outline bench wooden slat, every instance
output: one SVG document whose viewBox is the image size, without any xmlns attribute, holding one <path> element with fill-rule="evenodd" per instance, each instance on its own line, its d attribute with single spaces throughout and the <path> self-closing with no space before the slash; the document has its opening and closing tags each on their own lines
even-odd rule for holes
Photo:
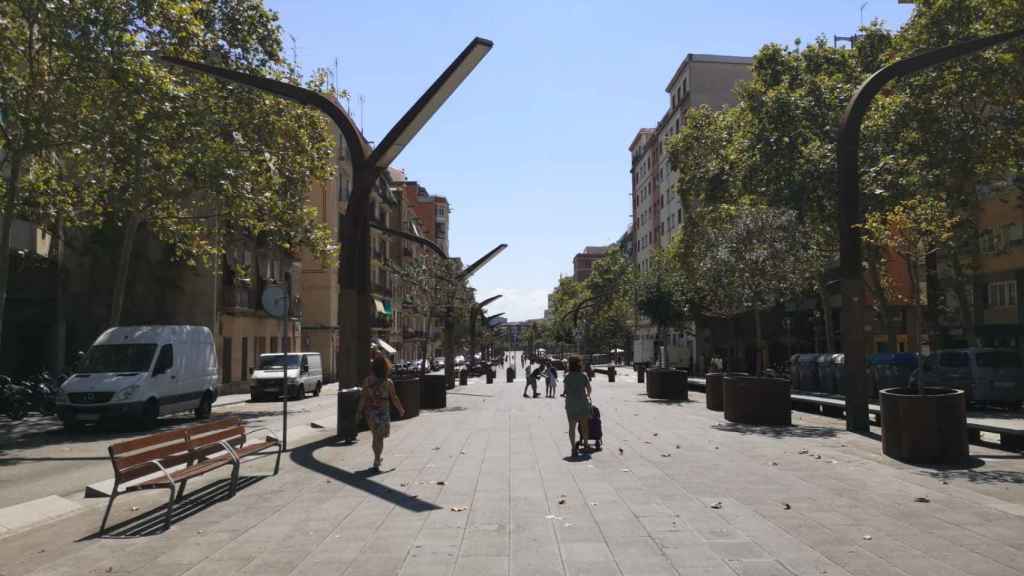
<svg viewBox="0 0 1024 576">
<path fill-rule="evenodd" d="M 148 448 L 156 445 L 170 443 L 179 440 L 183 442 L 187 440 L 187 434 L 185 430 L 181 429 L 178 429 L 149 435 L 143 437 L 112 444 L 108 448 L 110 455 L 117 455 L 135 451 L 141 449 Z"/>
<path fill-rule="evenodd" d="M 237 416 L 231 416 L 227 417 L 214 419 L 188 427 L 186 431 L 190 438 L 192 438 L 223 429 L 242 425 L 241 419 Z"/>
<path fill-rule="evenodd" d="M 114 468 L 119 471 L 129 468 L 148 461 L 154 460 L 175 459 L 179 457 L 183 454 L 187 455 L 190 449 L 188 442 L 184 440 L 170 444 L 166 444 L 135 452 L 125 455 L 116 455 L 112 456 Z"/>
<path fill-rule="evenodd" d="M 222 440 L 227 440 L 235 438 L 244 438 L 245 434 L 245 428 L 241 426 L 235 426 L 235 427 L 219 430 L 215 432 L 211 432 L 198 437 L 194 436 L 190 434 L 189 439 L 189 445 L 194 449 L 198 449 L 204 446 L 212 444 L 217 444 Z"/>
</svg>

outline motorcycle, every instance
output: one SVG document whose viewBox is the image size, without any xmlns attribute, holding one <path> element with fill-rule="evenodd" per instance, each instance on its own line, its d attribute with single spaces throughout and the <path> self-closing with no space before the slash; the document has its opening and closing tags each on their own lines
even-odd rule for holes
<svg viewBox="0 0 1024 576">
<path fill-rule="evenodd" d="M 22 380 L 21 384 L 28 394 L 29 409 L 42 415 L 47 416 L 54 414 L 56 410 L 56 401 L 57 389 L 59 385 L 55 386 L 51 383 L 50 376 L 46 373 L 42 373 L 34 378 Z"/>
<path fill-rule="evenodd" d="M 7 376 L 0 375 L 0 411 L 10 419 L 15 421 L 23 419 L 27 413 L 29 405 L 28 398 L 28 393 L 23 386 L 16 384 Z"/>
</svg>

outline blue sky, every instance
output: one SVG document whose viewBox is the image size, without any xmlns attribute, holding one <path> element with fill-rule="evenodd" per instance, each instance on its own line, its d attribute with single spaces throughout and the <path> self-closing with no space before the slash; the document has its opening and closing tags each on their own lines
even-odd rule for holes
<svg viewBox="0 0 1024 576">
<path fill-rule="evenodd" d="M 655 124 L 669 105 L 664 87 L 687 52 L 750 56 L 766 43 L 792 44 L 794 39 L 853 34 L 859 25 L 862 0 L 802 0 L 548 1 L 410 1 L 266 0 L 277 13 L 303 70 L 339 65 L 338 86 L 352 92 L 352 112 L 370 141 L 377 141 L 475 35 L 493 40 L 495 48 L 393 164 L 436 194 L 445 195 L 452 204 L 451 253 L 470 262 L 503 241 L 510 247 L 471 279 L 480 299 L 500 293 L 505 296 L 490 306 L 489 313 L 504 312 L 510 321 L 539 317 L 560 274 L 570 274 L 572 256 L 586 245 L 607 244 L 619 238 L 630 222 L 629 144 L 638 129 Z M 864 22 L 877 17 L 895 30 L 908 18 L 912 8 L 892 0 L 874 0 L 863 9 Z"/>
</svg>

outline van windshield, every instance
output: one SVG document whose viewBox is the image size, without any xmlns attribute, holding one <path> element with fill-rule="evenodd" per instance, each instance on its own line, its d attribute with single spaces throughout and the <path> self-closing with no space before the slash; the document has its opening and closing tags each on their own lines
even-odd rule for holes
<svg viewBox="0 0 1024 576">
<path fill-rule="evenodd" d="M 978 367 L 1007 368 L 1021 368 L 1021 361 L 1020 357 L 1017 353 L 1010 351 L 987 351 L 976 353 L 976 362 Z"/>
<path fill-rule="evenodd" d="M 283 355 L 277 354 L 279 355 L 265 356 L 261 356 L 260 360 L 259 369 L 264 370 L 271 368 L 283 368 Z M 299 356 L 289 354 L 287 357 L 287 368 L 295 368 L 299 367 Z"/>
<path fill-rule="evenodd" d="M 150 367 L 157 348 L 156 344 L 149 343 L 145 344 L 134 343 L 130 344 L 113 344 L 95 345 L 90 348 L 77 372 L 83 373 L 147 372 Z"/>
</svg>

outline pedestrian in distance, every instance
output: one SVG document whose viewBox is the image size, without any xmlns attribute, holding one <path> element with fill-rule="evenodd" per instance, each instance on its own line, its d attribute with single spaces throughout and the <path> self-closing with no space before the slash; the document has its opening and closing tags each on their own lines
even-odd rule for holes
<svg viewBox="0 0 1024 576">
<path fill-rule="evenodd" d="M 557 371 L 554 365 L 554 363 L 549 361 L 547 364 L 546 375 L 545 373 L 546 381 L 546 397 L 550 398 L 554 398 L 555 396 L 557 385 Z"/>
<path fill-rule="evenodd" d="M 563 385 L 565 400 L 565 407 L 568 423 L 572 457 L 576 458 L 579 454 L 579 450 L 576 440 L 576 432 L 578 426 L 580 430 L 583 450 L 588 452 L 589 420 L 592 412 L 591 399 L 591 385 L 590 380 L 583 372 L 583 366 L 581 357 L 574 355 L 569 358 L 568 372 L 564 378 Z"/>
<path fill-rule="evenodd" d="M 405 411 L 396 393 L 393 382 L 390 378 L 391 366 L 389 361 L 383 356 L 378 356 L 373 361 L 371 368 L 371 373 L 364 381 L 356 413 L 364 417 L 372 434 L 372 448 L 374 455 L 373 469 L 379 471 L 382 461 L 382 455 L 384 439 L 388 437 L 390 432 L 390 404 L 393 403 L 400 416 L 404 416 Z"/>
<path fill-rule="evenodd" d="M 523 393 L 523 397 L 529 397 L 527 394 L 527 388 L 532 387 L 532 397 L 535 398 L 541 396 L 537 390 L 537 381 L 544 376 L 546 368 L 542 363 L 534 370 L 527 369 L 527 383 Z M 530 368 L 532 368 L 531 364 Z"/>
</svg>

